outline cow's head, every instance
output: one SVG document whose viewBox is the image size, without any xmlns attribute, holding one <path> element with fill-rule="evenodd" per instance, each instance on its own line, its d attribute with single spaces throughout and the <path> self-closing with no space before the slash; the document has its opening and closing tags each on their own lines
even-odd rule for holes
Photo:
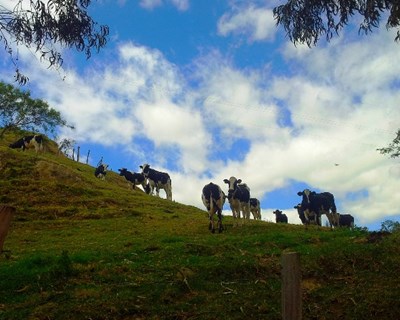
<svg viewBox="0 0 400 320">
<path fill-rule="evenodd" d="M 281 215 L 282 213 L 282 211 L 278 209 L 277 208 L 274 212 L 273 210 L 273 214 L 277 215 Z"/>
<path fill-rule="evenodd" d="M 236 178 L 232 176 L 228 181 L 228 179 L 224 179 L 224 182 L 228 184 L 229 187 L 228 192 L 228 199 L 231 199 L 235 192 L 236 192 L 238 184 L 242 182 L 242 180 L 240 179 L 236 179 Z"/>
<path fill-rule="evenodd" d="M 295 206 L 294 205 L 295 210 L 296 208 L 298 212 L 299 213 L 299 215 L 302 210 L 301 204 L 300 203 Z"/>
<path fill-rule="evenodd" d="M 149 171 L 150 165 L 148 164 L 142 164 L 144 165 L 140 165 L 140 167 L 142 170 L 142 175 L 143 173 L 146 178 L 147 176 Z"/>
<path fill-rule="evenodd" d="M 309 208 L 311 201 L 310 202 L 310 197 L 313 192 L 312 193 L 309 189 L 305 189 L 302 191 L 297 192 L 298 196 L 302 196 L 302 200 L 301 205 L 302 209 L 305 210 Z"/>
<path fill-rule="evenodd" d="M 123 176 L 127 173 L 127 169 L 126 168 L 122 168 L 117 170 L 120 172 L 120 176 Z"/>
</svg>

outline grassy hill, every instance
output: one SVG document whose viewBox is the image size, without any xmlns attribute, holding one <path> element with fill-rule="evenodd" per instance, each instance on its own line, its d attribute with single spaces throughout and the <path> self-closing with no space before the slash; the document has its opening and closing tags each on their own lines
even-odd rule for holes
<svg viewBox="0 0 400 320">
<path fill-rule="evenodd" d="M 37 155 L 32 151 L 11 150 L 6 146 L 19 137 L 9 134 L 0 143 L 0 203 L 15 206 L 17 210 L 0 257 L 0 319 L 281 319 L 281 256 L 284 251 L 300 252 L 302 271 L 303 319 L 398 319 L 400 312 L 399 296 L 400 292 L 400 235 L 396 233 L 383 237 L 360 230 L 331 230 L 324 228 L 283 225 L 253 220 L 241 226 L 235 226 L 231 217 L 223 218 L 226 229 L 222 234 L 211 234 L 208 229 L 206 212 L 197 208 L 146 195 L 140 190 L 131 190 L 123 178 L 112 172 L 108 173 L 105 181 L 95 179 L 93 167 L 75 162 L 57 154 L 57 148 L 51 140 L 46 141 L 46 152 Z"/>
</svg>

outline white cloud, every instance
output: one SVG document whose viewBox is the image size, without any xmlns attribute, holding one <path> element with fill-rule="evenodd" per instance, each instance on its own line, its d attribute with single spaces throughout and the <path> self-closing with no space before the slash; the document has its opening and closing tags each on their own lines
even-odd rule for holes
<svg viewBox="0 0 400 320">
<path fill-rule="evenodd" d="M 141 0 L 140 2 L 140 6 L 144 7 L 142 8 L 150 9 L 150 10 L 160 6 L 164 5 L 164 2 L 169 2 L 174 6 L 180 11 L 186 11 L 189 7 L 189 0 L 169 0 L 165 1 L 161 0 Z"/>
<path fill-rule="evenodd" d="M 293 73 L 277 76 L 268 70 L 240 69 L 220 54 L 212 53 L 192 63 L 190 81 L 196 81 L 196 86 L 191 87 L 179 67 L 166 60 L 161 52 L 130 43 L 121 44 L 114 61 L 80 74 L 73 70 L 67 70 L 67 79 L 63 82 L 58 75 L 32 62 L 31 81 L 40 87 L 43 97 L 77 127 L 75 139 L 111 145 L 127 145 L 126 149 L 143 158 L 148 157 L 147 146 L 133 145 L 137 139 L 143 138 L 153 144 L 156 163 L 151 166 L 170 172 L 173 182 L 173 199 L 203 208 L 200 197 L 201 188 L 211 180 L 224 188 L 223 179 L 235 174 L 249 185 L 253 196 L 260 198 L 295 181 L 307 183 L 313 189 L 333 192 L 339 204 L 339 211 L 354 214 L 361 223 L 368 223 L 386 215 L 399 214 L 400 198 L 396 192 L 400 173 L 397 163 L 380 155 L 375 149 L 389 143 L 398 127 L 400 95 L 398 77 L 400 65 L 392 63 L 398 55 L 399 45 L 392 42 L 393 34 L 384 32 L 370 35 L 369 39 L 344 44 L 338 41 L 330 46 L 305 50 L 306 54 L 299 54 L 289 47 L 285 47 L 286 61 Z M 238 139 L 245 139 L 248 147 L 241 158 L 229 150 Z M 281 209 L 288 212 L 290 221 L 296 221 L 296 211 L 291 207 L 299 201 L 294 192 L 292 203 Z M 350 193 L 364 193 L 363 197 L 350 198 Z M 274 219 L 268 209 L 264 209 L 269 220 Z M 173 153 L 173 161 L 168 162 L 168 153 Z M 262 208 L 269 208 L 271 204 L 265 203 Z"/>
<path fill-rule="evenodd" d="M 181 11 L 186 11 L 189 7 L 189 0 L 171 0 L 171 1 L 176 8 Z"/>
<path fill-rule="evenodd" d="M 152 9 L 154 8 L 162 5 L 162 0 L 141 0 L 140 3 L 141 6 L 147 9 Z"/>
<path fill-rule="evenodd" d="M 267 8 L 256 7 L 251 4 L 245 7 L 234 8 L 232 12 L 223 14 L 218 23 L 218 33 L 223 36 L 226 36 L 230 34 L 248 35 L 250 41 L 256 41 L 273 40 L 276 30 L 276 23 L 274 20 L 272 10 Z"/>
</svg>

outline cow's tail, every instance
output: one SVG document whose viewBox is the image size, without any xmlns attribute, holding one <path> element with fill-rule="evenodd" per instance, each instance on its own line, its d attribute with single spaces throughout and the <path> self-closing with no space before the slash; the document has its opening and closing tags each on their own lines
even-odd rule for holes
<svg viewBox="0 0 400 320">
<path fill-rule="evenodd" d="M 214 201 L 212 193 L 211 192 L 209 197 L 210 209 L 210 213 L 213 213 L 214 211 Z"/>
</svg>

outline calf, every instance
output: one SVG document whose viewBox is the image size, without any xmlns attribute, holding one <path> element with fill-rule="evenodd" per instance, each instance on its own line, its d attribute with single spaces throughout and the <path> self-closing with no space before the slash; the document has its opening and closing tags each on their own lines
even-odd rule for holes
<svg viewBox="0 0 400 320">
<path fill-rule="evenodd" d="M 320 218 L 322 214 L 326 214 L 329 221 L 331 227 L 338 224 L 338 216 L 336 211 L 336 207 L 334 197 L 331 193 L 327 192 L 319 193 L 313 192 L 308 189 L 303 190 L 297 193 L 297 194 L 302 197 L 301 207 L 304 212 L 306 218 L 309 219 L 308 216 L 313 212 Z"/>
<path fill-rule="evenodd" d="M 246 184 L 239 184 L 243 181 L 241 179 L 237 179 L 232 176 L 229 180 L 224 178 L 224 182 L 228 184 L 229 188 L 228 193 L 228 201 L 229 201 L 233 216 L 236 219 L 240 219 L 240 214 L 242 211 L 243 219 L 250 219 L 250 190 Z"/>
<path fill-rule="evenodd" d="M 250 198 L 250 212 L 253 214 L 253 218 L 256 220 L 261 220 L 261 213 L 260 202 L 258 199 L 254 198 Z"/>
<path fill-rule="evenodd" d="M 100 164 L 95 170 L 95 171 L 94 175 L 98 178 L 102 180 L 104 180 L 107 172 L 108 165 L 104 164 Z"/>
<path fill-rule="evenodd" d="M 222 222 L 222 211 L 226 196 L 225 195 L 219 186 L 210 182 L 209 184 L 203 187 L 202 194 L 201 198 L 203 203 L 207 209 L 209 217 L 209 229 L 213 233 L 215 233 L 214 220 L 214 214 L 217 213 L 218 221 L 217 225 L 219 233 L 221 233 L 223 229 Z"/>
<path fill-rule="evenodd" d="M 283 214 L 282 211 L 281 211 L 277 209 L 272 213 L 276 215 L 276 223 L 288 223 L 288 219 L 286 215 L 287 214 Z"/>
<path fill-rule="evenodd" d="M 141 170 L 142 168 L 142 173 L 149 183 L 148 183 L 150 188 L 149 193 L 149 194 L 153 194 L 154 189 L 155 187 L 157 196 L 159 196 L 159 191 L 160 189 L 164 189 L 168 200 L 172 200 L 172 188 L 171 181 L 170 177 L 168 173 L 160 172 L 153 169 L 147 164 L 145 164 L 140 166 Z"/>
<path fill-rule="evenodd" d="M 43 139 L 42 135 L 29 135 L 31 136 L 26 136 L 9 145 L 10 148 L 17 149 L 22 149 L 22 150 L 34 148 L 36 152 L 44 150 L 43 149 Z"/>
<path fill-rule="evenodd" d="M 347 227 L 351 229 L 355 228 L 354 227 L 354 218 L 352 215 L 348 214 L 341 214 L 337 213 L 339 216 L 338 220 L 339 222 L 339 227 Z"/>
<path fill-rule="evenodd" d="M 118 169 L 119 173 L 120 171 L 120 176 L 124 176 L 126 180 L 132 183 L 133 189 L 135 189 L 135 186 L 138 185 L 142 185 L 144 191 L 146 192 L 147 188 L 146 187 L 146 181 L 145 177 L 143 173 L 137 173 L 128 171 L 126 168 Z"/>
</svg>

